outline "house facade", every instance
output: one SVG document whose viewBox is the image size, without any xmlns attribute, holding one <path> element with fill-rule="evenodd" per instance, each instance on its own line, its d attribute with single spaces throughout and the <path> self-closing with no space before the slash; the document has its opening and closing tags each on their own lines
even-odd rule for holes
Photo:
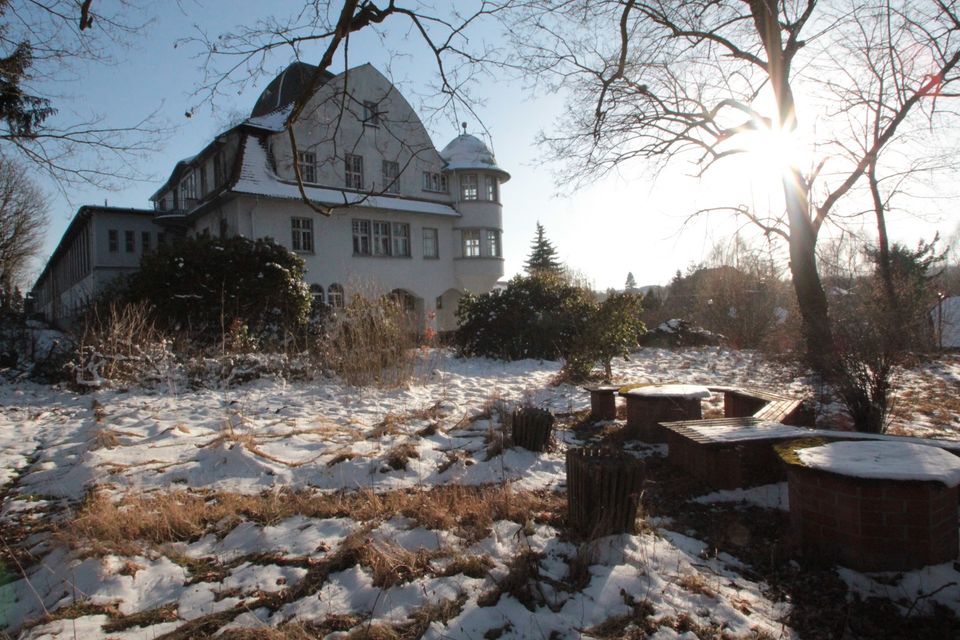
<svg viewBox="0 0 960 640">
<path fill-rule="evenodd" d="M 325 74 L 292 127 L 298 150 L 295 158 L 286 121 L 295 99 L 310 88 L 316 69 L 304 63 L 293 63 L 267 86 L 247 119 L 216 137 L 193 156 L 177 163 L 166 182 L 152 195 L 153 211 L 127 210 L 129 216 L 167 238 L 174 235 L 269 237 L 302 257 L 314 299 L 338 307 L 354 295 L 392 294 L 401 298 L 420 323 L 442 330 L 455 329 L 457 301 L 465 291 L 486 292 L 503 276 L 501 185 L 510 178 L 481 140 L 464 132 L 438 152 L 413 108 L 392 84 L 370 64 L 335 75 Z M 86 252 L 94 262 L 110 241 L 98 219 L 108 213 L 87 207 L 80 210 L 94 221 L 85 233 L 98 241 L 80 245 L 69 229 L 35 288 L 38 309 L 51 319 L 59 319 L 52 307 L 72 304 L 50 278 L 70 252 Z M 305 195 L 322 213 L 303 203 L 298 174 Z M 123 244 L 127 227 L 117 229 Z"/>
</svg>

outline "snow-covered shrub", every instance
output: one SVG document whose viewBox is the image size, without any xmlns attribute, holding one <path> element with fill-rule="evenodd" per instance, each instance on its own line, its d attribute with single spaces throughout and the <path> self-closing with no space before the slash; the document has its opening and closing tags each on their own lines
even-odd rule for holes
<svg viewBox="0 0 960 640">
<path fill-rule="evenodd" d="M 151 307 L 147 302 L 131 303 L 113 302 L 105 305 L 94 305 L 86 318 L 78 339 L 76 351 L 72 360 L 67 366 L 72 376 L 72 382 L 80 388 L 97 388 L 120 384 L 149 384 L 168 380 L 176 364 L 167 339 L 155 326 Z"/>
<path fill-rule="evenodd" d="M 589 291 L 572 285 L 560 277 L 548 275 L 526 277 L 520 275 L 512 279 L 505 288 L 480 295 L 465 294 L 460 300 L 457 312 L 459 327 L 453 340 L 459 353 L 465 356 L 481 356 L 510 360 L 529 358 L 548 359 L 566 358 L 594 316 L 596 308 Z"/>
<path fill-rule="evenodd" d="M 416 346 L 415 333 L 401 301 L 389 296 L 367 296 L 354 295 L 345 308 L 330 313 L 325 320 L 322 334 L 315 338 L 312 350 L 322 366 L 342 377 L 348 384 L 360 386 L 375 384 L 381 386 L 397 386 L 407 381 L 413 373 L 413 351 Z"/>
<path fill-rule="evenodd" d="M 0 371 L 7 378 L 29 377 L 35 380 L 52 383 L 64 380 L 68 376 L 64 366 L 73 355 L 73 341 L 66 335 L 37 320 L 29 319 L 23 312 L 15 311 L 0 312 Z"/>
<path fill-rule="evenodd" d="M 209 344 L 223 341 L 229 328 L 245 326 L 253 337 L 280 338 L 286 330 L 304 324 L 310 308 L 310 295 L 303 278 L 305 265 L 300 257 L 269 239 L 250 240 L 240 237 L 221 239 L 199 236 L 159 247 L 155 253 L 144 257 L 140 269 L 129 281 L 126 296 L 133 301 L 148 301 L 155 307 L 157 324 L 164 330 L 191 335 Z"/>
</svg>

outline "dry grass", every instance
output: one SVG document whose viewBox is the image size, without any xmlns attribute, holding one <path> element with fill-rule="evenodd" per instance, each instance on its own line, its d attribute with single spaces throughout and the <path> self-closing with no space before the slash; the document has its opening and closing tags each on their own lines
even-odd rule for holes
<svg viewBox="0 0 960 640">
<path fill-rule="evenodd" d="M 125 496 L 113 501 L 104 490 L 93 490 L 86 496 L 71 518 L 58 528 L 57 535 L 77 547 L 108 549 L 130 555 L 138 549 L 136 541 L 159 545 L 172 542 L 197 540 L 207 532 L 228 530 L 246 519 L 266 526 L 296 515 L 319 518 L 350 517 L 361 522 L 377 522 L 401 515 L 428 529 L 453 531 L 469 540 L 480 540 L 488 534 L 494 521 L 503 520 L 525 523 L 532 519 L 557 523 L 564 517 L 565 503 L 561 495 L 543 492 L 516 492 L 506 487 L 446 485 L 427 490 L 400 490 L 378 494 L 371 491 L 324 493 L 305 491 L 282 491 L 251 495 L 222 492 L 169 491 Z"/>
<path fill-rule="evenodd" d="M 449 562 L 445 565 L 439 575 L 445 576 L 464 575 L 471 578 L 480 579 L 487 577 L 491 568 L 495 565 L 488 555 L 458 554 Z"/>
<path fill-rule="evenodd" d="M 539 561 L 542 555 L 527 549 L 513 557 L 508 566 L 508 574 L 500 580 L 495 588 L 479 596 L 477 600 L 478 606 L 483 607 L 495 606 L 504 593 L 510 594 L 532 612 L 539 606 L 544 605 L 546 601 L 539 585 Z"/>
<path fill-rule="evenodd" d="M 368 296 L 355 295 L 344 309 L 333 316 L 327 324 L 324 336 L 315 347 L 316 354 L 348 384 L 356 386 L 376 385 L 382 387 L 394 387 L 406 383 L 413 375 L 414 353 L 416 345 L 415 328 L 410 326 L 410 318 L 399 302 L 387 296 L 372 294 Z"/>
<path fill-rule="evenodd" d="M 152 307 L 145 302 L 133 304 L 122 304 L 113 302 L 106 306 L 94 305 L 84 322 L 80 335 L 75 356 L 70 365 L 75 384 L 82 388 L 97 388 L 111 382 L 124 384 L 162 379 L 167 375 L 171 359 L 166 340 L 152 319 Z"/>
<path fill-rule="evenodd" d="M 408 461 L 413 458 L 419 459 L 420 455 L 415 445 L 411 443 L 404 443 L 396 446 L 387 451 L 385 455 L 385 462 L 392 470 L 406 470 L 408 466 Z"/>
<path fill-rule="evenodd" d="M 709 587 L 706 580 L 702 574 L 698 573 L 684 574 L 677 580 L 676 584 L 681 588 L 692 593 L 703 595 L 712 598 L 716 598 L 716 592 Z"/>
</svg>

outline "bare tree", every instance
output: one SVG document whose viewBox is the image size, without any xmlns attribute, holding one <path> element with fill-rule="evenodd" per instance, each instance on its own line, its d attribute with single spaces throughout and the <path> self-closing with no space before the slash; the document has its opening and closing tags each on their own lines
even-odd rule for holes
<svg viewBox="0 0 960 640">
<path fill-rule="evenodd" d="M 132 162 L 155 149 L 166 132 L 155 121 L 155 114 L 143 114 L 130 123 L 117 125 L 94 113 L 75 113 L 65 106 L 70 103 L 68 96 L 49 94 L 51 81 L 82 78 L 81 65 L 88 63 L 110 64 L 114 61 L 109 52 L 127 47 L 129 38 L 146 25 L 139 19 L 138 0 L 122 0 L 110 3 L 92 0 L 0 0 L 0 157 L 20 159 L 53 178 L 62 189 L 73 183 L 85 183 L 105 187 L 115 186 L 121 180 L 142 177 Z"/>
<path fill-rule="evenodd" d="M 38 254 L 42 246 L 47 210 L 45 199 L 39 189 L 27 176 L 23 168 L 11 162 L 0 159 L 0 289 L 4 301 L 8 301 L 15 288 L 22 284 L 31 258 Z"/>
<path fill-rule="evenodd" d="M 541 137 L 553 157 L 564 161 L 562 180 L 582 183 L 634 159 L 651 159 L 661 164 L 682 157 L 691 158 L 705 172 L 717 161 L 748 151 L 750 136 L 780 137 L 785 144 L 800 130 L 817 133 L 809 151 L 821 153 L 808 168 L 788 157 L 780 181 L 786 206 L 782 213 L 740 210 L 768 234 L 788 240 L 793 283 L 803 323 L 809 361 L 827 376 L 843 368 L 835 350 L 827 303 L 816 261 L 816 242 L 824 223 L 841 215 L 839 203 L 863 183 L 872 163 L 908 128 L 920 135 L 919 119 L 935 122 L 958 77 L 960 27 L 954 2 L 892 0 L 871 2 L 800 0 L 692 1 L 580 0 L 576 1 L 530 0 L 518 3 L 513 25 L 521 64 L 548 86 L 567 89 L 571 98 L 556 133 Z M 849 71 L 863 51 L 854 47 L 839 51 L 837 43 L 862 35 L 887 54 L 898 91 L 864 97 L 849 93 Z M 864 113 L 872 109 L 877 116 L 869 137 L 861 138 Z M 801 103 L 818 105 L 808 115 L 798 109 L 798 94 Z"/>
<path fill-rule="evenodd" d="M 228 89 L 242 88 L 272 74 L 279 54 L 285 61 L 302 59 L 305 47 L 320 48 L 319 58 L 310 61 L 315 67 L 302 92 L 284 115 L 292 156 L 296 159 L 299 149 L 295 124 L 310 112 L 335 106 L 338 112 L 333 118 L 328 137 L 335 143 L 348 147 L 356 141 L 341 140 L 340 119 L 349 112 L 354 117 L 362 107 L 351 94 L 346 81 L 328 97 L 325 106 L 310 101 L 331 77 L 330 71 L 341 55 L 346 69 L 349 65 L 350 36 L 360 31 L 373 31 L 382 35 L 388 27 L 413 33 L 413 40 L 422 43 L 437 72 L 436 100 L 431 109 L 470 113 L 478 123 L 469 89 L 472 80 L 483 71 L 482 62 L 490 59 L 491 49 L 481 43 L 473 50 L 466 32 L 476 23 L 504 9 L 496 3 L 486 0 L 436 5 L 421 1 L 313 0 L 304 2 L 302 8 L 291 16 L 271 18 L 221 34 L 201 33 L 185 42 L 200 47 L 205 78 L 196 94 L 202 103 L 215 101 Z M 332 208 L 312 202 L 306 194 L 299 168 L 295 162 L 294 167 L 302 201 L 322 215 L 331 215 Z M 426 149 L 409 149 L 408 159 L 414 157 Z M 402 141 L 401 132 L 390 132 L 388 124 L 386 133 Z M 370 193 L 381 192 L 391 185 L 381 185 Z"/>
</svg>

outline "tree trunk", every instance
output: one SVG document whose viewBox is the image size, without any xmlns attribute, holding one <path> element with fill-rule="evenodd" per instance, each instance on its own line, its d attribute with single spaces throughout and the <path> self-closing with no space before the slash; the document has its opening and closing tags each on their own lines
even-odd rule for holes
<svg viewBox="0 0 960 640">
<path fill-rule="evenodd" d="M 794 169 L 793 176 L 784 179 L 784 190 L 790 230 L 790 269 L 802 321 L 807 358 L 813 369 L 830 380 L 840 368 L 840 361 L 836 351 L 829 319 L 827 300 L 818 271 L 816 261 L 816 233 L 810 220 L 808 195 L 799 172 Z"/>
</svg>

